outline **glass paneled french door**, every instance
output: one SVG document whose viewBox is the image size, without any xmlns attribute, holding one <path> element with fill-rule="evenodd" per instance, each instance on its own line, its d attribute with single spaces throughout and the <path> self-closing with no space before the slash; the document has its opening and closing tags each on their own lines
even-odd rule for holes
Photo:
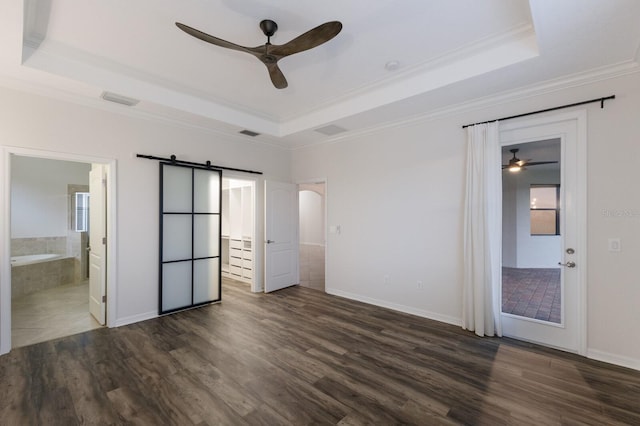
<svg viewBox="0 0 640 426">
<path fill-rule="evenodd" d="M 160 163 L 160 282 L 159 313 L 164 314 L 222 300 L 221 299 L 221 266 L 220 262 L 221 230 L 221 171 L 203 168 L 165 163 Z"/>
<path fill-rule="evenodd" d="M 503 335 L 568 351 L 586 354 L 586 189 L 586 112 L 578 111 L 526 120 L 520 120 L 501 125 L 501 143 L 511 154 L 505 153 L 505 158 L 516 155 L 526 160 L 521 170 L 513 173 L 504 168 L 502 203 L 503 207 L 502 310 L 501 316 Z M 538 190 L 545 187 L 546 194 Z"/>
</svg>

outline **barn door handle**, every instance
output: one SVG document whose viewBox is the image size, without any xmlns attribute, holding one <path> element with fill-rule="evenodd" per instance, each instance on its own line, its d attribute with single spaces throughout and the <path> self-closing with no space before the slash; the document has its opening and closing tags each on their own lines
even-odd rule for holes
<svg viewBox="0 0 640 426">
<path fill-rule="evenodd" d="M 571 261 L 568 262 L 563 264 L 564 263 L 559 262 L 558 265 L 563 266 L 565 266 L 569 268 L 574 268 L 576 267 L 576 263 Z"/>
</svg>

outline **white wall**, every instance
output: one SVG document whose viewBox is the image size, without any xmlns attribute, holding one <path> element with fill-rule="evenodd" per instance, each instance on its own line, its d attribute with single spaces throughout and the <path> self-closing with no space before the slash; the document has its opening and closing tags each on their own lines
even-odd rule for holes
<svg viewBox="0 0 640 426">
<path fill-rule="evenodd" d="M 327 178 L 327 226 L 341 226 L 341 233 L 329 233 L 327 239 L 327 273 L 325 287 L 328 292 L 455 323 L 460 323 L 461 278 L 462 208 L 465 163 L 464 140 L 460 119 L 450 118 L 438 126 L 419 124 L 388 129 L 332 144 L 294 151 L 293 160 L 294 180 L 302 181 L 322 176 Z"/>
<path fill-rule="evenodd" d="M 324 209 L 323 196 L 316 192 L 308 190 L 303 190 L 299 192 L 299 223 L 300 229 L 299 236 L 301 244 L 319 245 L 323 247 L 324 243 L 325 228 L 324 225 Z"/>
<path fill-rule="evenodd" d="M 181 159 L 196 161 L 214 160 L 218 164 L 265 171 L 268 177 L 287 181 L 292 176 L 298 182 L 324 176 L 331 185 L 327 195 L 328 225 L 342 225 L 341 234 L 329 234 L 326 285 L 327 291 L 453 323 L 460 323 L 462 268 L 462 212 L 464 188 L 465 157 L 463 124 L 615 94 L 602 110 L 597 104 L 588 107 L 588 261 L 587 269 L 588 285 L 588 340 L 589 356 L 640 368 L 640 316 L 637 308 L 640 292 L 635 266 L 640 248 L 640 191 L 634 190 L 640 176 L 635 160 L 640 157 L 640 73 L 625 76 L 436 119 L 422 121 L 360 135 L 335 143 L 294 151 L 291 164 L 289 153 L 251 141 L 232 140 L 190 128 L 130 117 L 0 88 L 0 144 L 116 159 L 118 184 L 117 251 L 118 322 L 139 318 L 157 311 L 158 166 L 155 162 L 133 158 L 136 152 L 164 156 L 175 154 Z M 622 252 L 608 252 L 607 239 L 621 237 Z M 263 213 L 264 194 L 257 194 L 257 212 Z M 256 237 L 262 239 L 260 227 Z"/>
<path fill-rule="evenodd" d="M 69 228 L 69 218 L 68 214 L 69 204 L 67 184 L 89 185 L 90 164 L 17 156 L 13 156 L 11 162 L 11 178 L 12 182 L 11 195 L 12 200 L 11 211 L 11 238 L 45 237 L 66 236 Z"/>
<path fill-rule="evenodd" d="M 261 144 L 257 140 L 231 139 L 198 129 L 147 119 L 130 117 L 117 113 L 77 105 L 7 89 L 0 88 L 0 145 L 19 147 L 113 159 L 117 161 L 117 267 L 117 314 L 114 322 L 120 324 L 156 315 L 158 304 L 158 162 L 135 158 L 136 153 L 166 157 L 176 153 L 178 159 L 199 162 L 209 160 L 218 165 L 263 171 L 266 178 L 290 181 L 290 154 L 280 149 Z M 262 226 L 258 225 L 256 272 L 258 282 L 262 283 Z M 257 194 L 257 224 L 263 223 L 263 191 Z M 126 107 L 108 105 L 114 112 Z M 257 189 L 264 187 L 260 176 Z"/>
<path fill-rule="evenodd" d="M 535 184 L 560 184 L 560 171 L 542 171 L 529 169 L 516 174 L 510 173 L 503 175 L 503 265 L 518 268 L 558 268 L 558 262 L 562 260 L 561 253 L 561 236 L 547 236 L 531 235 L 530 220 L 530 185 Z"/>
<path fill-rule="evenodd" d="M 603 110 L 596 103 L 584 108 L 588 110 L 588 265 L 579 265 L 588 271 L 588 348 L 590 356 L 640 368 L 640 341 L 637 337 L 640 321 L 637 308 L 640 292 L 635 265 L 640 251 L 640 191 L 635 190 L 640 174 L 635 159 L 640 158 L 640 73 L 576 87 L 443 118 L 435 118 L 344 139 L 336 143 L 296 150 L 293 156 L 293 178 L 299 181 L 323 175 L 332 186 L 327 195 L 328 225 L 342 225 L 342 234 L 328 234 L 326 291 L 459 324 L 461 315 L 462 255 L 462 224 L 465 168 L 465 134 L 460 125 L 615 94 L 616 99 L 607 103 Z M 618 253 L 607 252 L 607 238 L 621 237 L 622 251 Z M 618 212 L 618 217 L 603 213 Z"/>
</svg>

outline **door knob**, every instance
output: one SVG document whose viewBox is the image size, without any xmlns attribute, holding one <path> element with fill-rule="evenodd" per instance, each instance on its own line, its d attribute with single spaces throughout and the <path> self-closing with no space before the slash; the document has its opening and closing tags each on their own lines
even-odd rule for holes
<svg viewBox="0 0 640 426">
<path fill-rule="evenodd" d="M 575 262 L 569 261 L 569 262 L 562 264 L 564 263 L 559 262 L 558 265 L 563 266 L 565 266 L 569 268 L 575 268 L 576 264 Z"/>
<path fill-rule="evenodd" d="M 275 241 L 271 240 L 267 240 L 266 243 L 269 244 L 275 243 Z"/>
</svg>

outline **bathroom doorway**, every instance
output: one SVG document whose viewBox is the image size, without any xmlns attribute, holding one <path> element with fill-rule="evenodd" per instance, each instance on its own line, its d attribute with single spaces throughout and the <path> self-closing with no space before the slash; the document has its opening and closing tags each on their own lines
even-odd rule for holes
<svg viewBox="0 0 640 426">
<path fill-rule="evenodd" d="M 21 347 L 102 327 L 105 323 L 104 317 L 97 320 L 90 313 L 90 292 L 89 277 L 94 281 L 94 263 L 89 248 L 97 245 L 89 237 L 101 223 L 106 233 L 106 191 L 104 191 L 100 209 L 90 209 L 96 204 L 91 200 L 90 179 L 91 168 L 101 170 L 105 178 L 110 168 L 109 164 L 94 164 L 80 161 L 25 155 L 9 154 L 10 170 L 9 180 L 10 230 L 9 252 L 11 261 L 10 284 L 10 347 Z M 3 331 L 2 336 L 3 349 L 6 347 L 6 303 L 2 304 Z M 100 278 L 101 286 L 106 290 L 105 273 Z M 103 294 L 97 297 L 106 306 L 106 298 Z M 97 243 L 103 247 L 107 240 L 102 240 Z M 103 266 L 101 272 L 107 271 Z"/>
<path fill-rule="evenodd" d="M 325 258 L 326 236 L 326 221 L 325 217 L 326 207 L 326 186 L 324 181 L 298 184 L 299 196 L 299 244 L 300 286 L 325 292 Z"/>
</svg>

